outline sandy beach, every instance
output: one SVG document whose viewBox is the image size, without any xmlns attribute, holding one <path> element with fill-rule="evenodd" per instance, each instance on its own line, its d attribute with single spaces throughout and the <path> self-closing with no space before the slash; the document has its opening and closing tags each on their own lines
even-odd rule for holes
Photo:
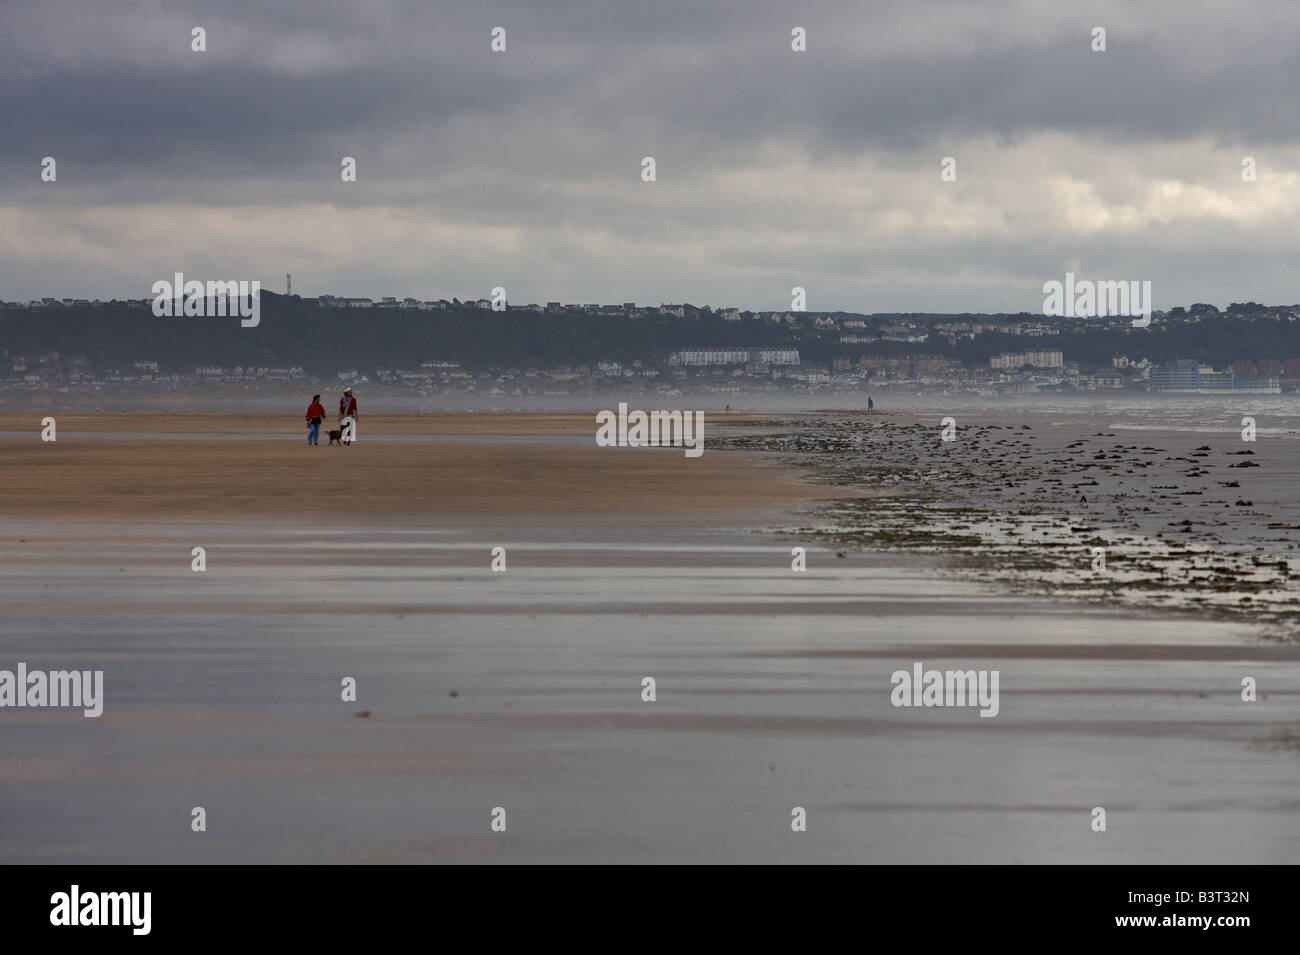
<svg viewBox="0 0 1300 955">
<path fill-rule="evenodd" d="M 399 415 L 366 417 L 359 424 L 356 446 L 309 446 L 282 416 L 60 414 L 56 442 L 41 442 L 39 416 L 7 414 L 0 419 L 0 511 L 8 516 L 238 520 L 252 516 L 301 521 L 402 520 L 414 517 L 476 522 L 544 519 L 553 514 L 578 524 L 638 519 L 695 522 L 705 517 L 768 520 L 804 500 L 844 496 L 844 492 L 795 480 L 793 468 L 755 467 L 754 455 L 719 453 L 688 460 L 680 449 L 597 448 L 591 415 Z M 714 427 L 725 433 L 746 419 L 720 416 Z"/>
<path fill-rule="evenodd" d="M 1300 645 L 1264 639 L 1250 621 L 1179 615 L 1017 591 L 996 579 L 953 574 L 940 549 L 897 548 L 824 523 L 820 511 L 855 491 L 863 502 L 919 502 L 871 480 L 837 484 L 778 440 L 789 423 L 733 421 L 722 434 L 764 434 L 753 448 L 686 459 L 678 452 L 594 448 L 582 419 L 470 416 L 374 421 L 355 448 L 308 448 L 268 425 L 229 419 L 61 419 L 57 446 L 42 446 L 29 419 L 4 421 L 3 474 L 0 538 L 0 665 L 104 670 L 104 714 L 94 720 L 65 709 L 4 709 L 0 751 L 6 825 L 0 844 L 3 862 L 622 862 L 1161 863 L 1294 861 L 1300 840 L 1293 822 L 1300 771 Z M 915 665 L 999 670 L 1002 698 L 996 719 L 967 708 L 914 709 L 891 706 L 891 673 Z M 371 500 L 358 503 L 333 462 L 366 485 Z M 794 545 L 807 547 L 807 572 L 791 571 Z M 1094 807 L 1108 810 L 1108 832 L 1090 829 Z M 1258 700 L 1242 702 L 1243 677 L 1258 680 Z M 207 831 L 191 831 L 192 808 L 206 809 Z M 793 808 L 807 811 L 807 832 L 791 831 Z M 206 571 L 192 570 L 192 547 L 205 548 Z M 506 832 L 489 826 L 496 807 L 509 814 Z M 509 567 L 493 571 L 493 548 L 504 547 Z M 347 678 L 357 681 L 355 702 L 339 693 Z M 866 455 L 882 468 L 891 462 L 880 447 Z M 645 678 L 656 680 L 656 700 L 642 698 Z M 799 427 L 821 442 L 819 418 Z"/>
</svg>

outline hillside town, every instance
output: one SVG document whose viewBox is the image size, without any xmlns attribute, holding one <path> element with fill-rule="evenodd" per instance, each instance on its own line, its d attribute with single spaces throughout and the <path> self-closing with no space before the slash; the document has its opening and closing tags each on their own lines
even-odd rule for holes
<svg viewBox="0 0 1300 955">
<path fill-rule="evenodd" d="M 364 334 L 363 310 L 404 311 L 415 321 L 472 322 L 483 313 L 520 313 L 641 323 L 668 323 L 691 347 L 562 363 L 500 362 L 453 353 L 414 354 L 390 361 L 329 369 L 325 374 L 343 384 L 402 394 L 530 398 L 577 396 L 630 387 L 666 395 L 919 393 L 992 396 L 1044 392 L 1274 393 L 1300 391 L 1300 306 L 1234 305 L 1223 311 L 1206 304 L 1154 313 L 1151 328 L 1135 329 L 1127 321 L 1048 318 L 1025 313 L 1009 316 L 896 315 L 763 311 L 681 304 L 512 304 L 484 299 L 353 298 L 323 295 L 294 301 L 328 314 L 357 310 L 359 334 Z M 322 378 L 321 368 L 305 371 L 302 363 L 248 364 L 185 364 L 145 351 L 127 361 L 94 363 L 71 343 L 57 350 L 23 353 L 0 343 L 0 380 L 7 390 L 91 391 L 129 387 L 164 390 L 213 385 L 239 389 L 273 388 Z M 1194 352 L 1158 359 L 1156 345 L 1174 334 L 1194 343 L 1198 328 L 1228 320 L 1284 332 L 1295 344 L 1291 356 L 1250 354 L 1211 359 Z M 44 299 L 18 303 L 0 301 L 0 318 L 22 316 L 56 325 L 61 312 L 148 308 L 151 300 Z M 736 336 L 750 331 L 765 343 L 734 344 Z M 1091 344 L 1102 336 L 1121 347 Z"/>
</svg>

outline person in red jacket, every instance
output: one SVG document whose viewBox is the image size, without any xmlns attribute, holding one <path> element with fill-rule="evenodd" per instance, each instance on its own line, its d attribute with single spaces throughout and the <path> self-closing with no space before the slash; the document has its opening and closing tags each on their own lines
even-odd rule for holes
<svg viewBox="0 0 1300 955">
<path fill-rule="evenodd" d="M 326 413 L 324 407 L 319 403 L 320 394 L 314 396 L 306 412 L 306 418 L 309 428 L 308 443 L 312 445 L 318 445 L 319 432 L 320 426 Z"/>
<path fill-rule="evenodd" d="M 358 415 L 357 411 L 358 407 L 356 398 L 352 395 L 352 388 L 345 388 L 339 404 L 339 420 L 341 429 L 347 429 L 346 421 L 350 418 L 353 426 L 345 432 L 345 444 L 356 440 L 356 422 Z"/>
</svg>

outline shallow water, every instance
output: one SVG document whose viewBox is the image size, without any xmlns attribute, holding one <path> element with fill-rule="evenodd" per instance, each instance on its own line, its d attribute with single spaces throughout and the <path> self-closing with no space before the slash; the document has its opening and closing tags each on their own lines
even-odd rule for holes
<svg viewBox="0 0 1300 955">
<path fill-rule="evenodd" d="M 1112 862 L 1291 862 L 1297 857 L 1300 766 L 1300 648 L 1262 644 L 1251 627 L 1112 611 L 1002 593 L 976 581 L 953 579 L 926 557 L 854 554 L 842 559 L 809 543 L 807 573 L 790 571 L 792 539 L 704 527 L 686 534 L 614 526 L 597 533 L 554 527 L 109 525 L 0 522 L 0 667 L 104 669 L 105 715 L 93 720 L 69 710 L 0 709 L 5 862 L 575 861 Z M 973 708 L 894 708 L 889 675 L 918 661 L 935 668 L 998 668 L 1001 712 L 982 719 Z M 1259 680 L 1260 701 L 1240 701 L 1241 677 Z M 1090 831 L 1092 807 L 1108 809 L 1108 833 Z M 191 572 L 191 546 L 207 547 L 207 572 Z M 191 807 L 207 809 L 208 831 L 190 832 Z M 506 546 L 508 571 L 492 573 L 490 549 Z M 807 808 L 808 832 L 790 831 L 793 806 Z M 356 678 L 358 702 L 340 702 L 340 680 Z M 507 832 L 490 831 L 491 811 L 507 809 Z M 657 680 L 656 702 L 640 699 L 645 676 Z"/>
</svg>

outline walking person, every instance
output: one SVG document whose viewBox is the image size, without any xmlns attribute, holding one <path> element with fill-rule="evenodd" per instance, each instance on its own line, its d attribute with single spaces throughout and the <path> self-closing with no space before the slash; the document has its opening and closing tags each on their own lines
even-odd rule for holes
<svg viewBox="0 0 1300 955">
<path fill-rule="evenodd" d="M 318 445 L 320 426 L 326 413 L 324 407 L 320 403 L 321 396 L 317 393 L 313 398 L 306 412 L 306 418 L 309 430 L 307 440 L 310 445 Z"/>
<path fill-rule="evenodd" d="M 344 443 L 349 444 L 356 440 L 356 422 L 358 415 L 358 406 L 356 398 L 352 395 L 352 390 L 349 386 L 344 391 L 339 404 L 339 416 L 340 428 L 344 433 Z"/>
</svg>

